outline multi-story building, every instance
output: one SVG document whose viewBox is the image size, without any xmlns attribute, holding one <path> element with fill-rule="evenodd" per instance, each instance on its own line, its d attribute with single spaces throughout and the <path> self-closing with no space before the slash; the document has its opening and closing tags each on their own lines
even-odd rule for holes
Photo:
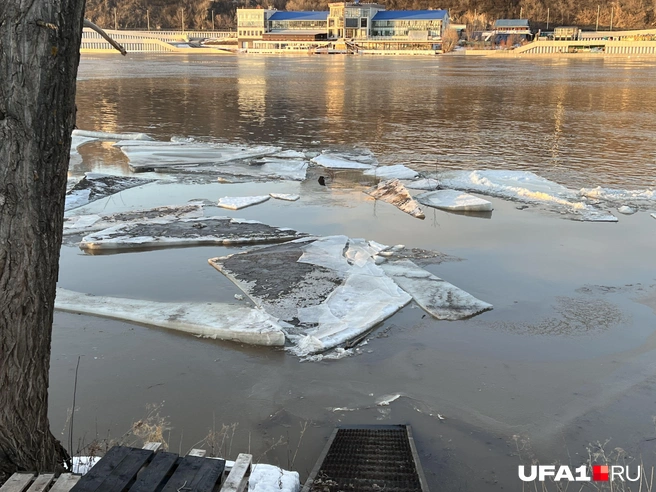
<svg viewBox="0 0 656 492">
<path fill-rule="evenodd" d="M 361 39 L 369 37 L 371 34 L 372 18 L 380 11 L 384 11 L 385 7 L 376 3 L 344 2 L 329 3 L 330 13 L 328 17 L 328 37 L 331 39 Z"/>
<path fill-rule="evenodd" d="M 494 30 L 496 34 L 508 34 L 531 35 L 531 32 L 528 19 L 500 19 L 495 21 Z"/>
<path fill-rule="evenodd" d="M 241 48 L 252 48 L 254 41 L 262 39 L 263 35 L 267 30 L 268 26 L 267 22 L 270 17 L 277 12 L 273 9 L 237 9 L 237 24 L 238 46 Z"/>
<path fill-rule="evenodd" d="M 382 11 L 377 13 L 372 20 L 372 35 L 376 37 L 399 38 L 406 38 L 409 40 L 433 40 L 440 41 L 444 30 L 448 24 L 449 18 L 447 10 L 415 10 L 413 11 Z"/>
</svg>

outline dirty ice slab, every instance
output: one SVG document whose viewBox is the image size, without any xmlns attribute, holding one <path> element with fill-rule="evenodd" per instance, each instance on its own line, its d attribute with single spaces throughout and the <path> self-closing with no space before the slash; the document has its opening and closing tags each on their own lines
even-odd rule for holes
<svg viewBox="0 0 656 492">
<path fill-rule="evenodd" d="M 477 212 L 488 212 L 494 210 L 491 202 L 474 196 L 461 191 L 451 190 L 439 190 L 426 193 L 416 196 L 417 201 L 424 205 L 444 210 L 462 212 L 466 211 Z"/>
<path fill-rule="evenodd" d="M 235 341 L 249 344 L 271 346 L 283 346 L 285 341 L 284 333 L 276 321 L 261 310 L 235 305 L 220 303 L 180 303 L 160 302 L 88 295 L 63 289 L 57 289 L 55 304 L 57 310 L 98 316 L 128 321 L 180 331 L 206 338 Z"/>
<path fill-rule="evenodd" d="M 378 200 L 382 200 L 395 206 L 404 212 L 412 216 L 423 220 L 425 216 L 418 203 L 414 200 L 405 187 L 397 178 L 393 180 L 380 182 L 379 184 L 365 191 L 365 193 Z"/>
<path fill-rule="evenodd" d="M 278 228 L 251 220 L 232 219 L 227 217 L 205 217 L 199 218 L 177 220 L 167 223 L 135 223 L 119 225 L 85 236 L 80 244 L 80 249 L 91 250 L 114 250 L 134 248 L 158 248 L 209 245 L 233 245 L 283 242 L 300 238 L 305 235 L 290 229 Z"/>
<path fill-rule="evenodd" d="M 86 173 L 85 177 L 75 184 L 71 190 L 67 192 L 65 208 L 66 211 L 81 207 L 95 201 L 109 196 L 131 188 L 153 182 L 154 180 L 150 179 L 94 173 Z"/>
<path fill-rule="evenodd" d="M 143 210 L 137 210 L 112 214 L 94 214 L 73 216 L 64 218 L 63 235 L 69 235 L 99 231 L 120 224 L 139 222 L 166 223 L 185 218 L 197 218 L 203 216 L 203 206 L 194 204 L 179 206 L 166 206 Z"/>
<path fill-rule="evenodd" d="M 450 320 L 457 320 L 467 318 L 488 310 L 492 309 L 492 305 L 484 302 L 425 270 L 419 267 L 410 260 L 398 260 L 385 262 L 381 266 L 384 272 L 389 276 L 404 290 L 426 311 L 437 319 Z"/>
<path fill-rule="evenodd" d="M 218 207 L 234 210 L 240 209 L 255 205 L 269 200 L 270 196 L 268 195 L 261 196 L 232 197 L 224 197 L 220 199 L 217 204 Z"/>
<path fill-rule="evenodd" d="M 349 160 L 337 155 L 326 154 L 322 154 L 310 160 L 315 163 L 323 167 L 333 169 L 372 169 L 372 165 L 353 160 Z"/>
<path fill-rule="evenodd" d="M 242 146 L 221 144 L 174 142 L 144 142 L 120 141 L 115 144 L 129 159 L 131 168 L 136 171 L 144 171 L 173 166 L 195 166 L 201 164 L 219 164 L 232 161 L 265 156 L 279 151 L 280 147 L 266 146 Z"/>
<path fill-rule="evenodd" d="M 290 324 L 287 330 L 291 338 L 297 345 L 293 351 L 301 356 L 324 351 L 355 338 L 393 314 L 412 299 L 375 264 L 373 256 L 385 246 L 359 239 L 351 239 L 345 236 L 331 236 L 320 238 L 309 238 L 247 252 L 209 260 L 211 265 L 228 277 L 258 305 L 270 314 Z"/>
</svg>

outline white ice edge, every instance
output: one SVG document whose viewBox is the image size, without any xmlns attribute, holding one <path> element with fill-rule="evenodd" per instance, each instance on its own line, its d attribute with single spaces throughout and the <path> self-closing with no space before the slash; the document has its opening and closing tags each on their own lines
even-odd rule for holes
<svg viewBox="0 0 656 492">
<path fill-rule="evenodd" d="M 145 133 L 110 133 L 99 131 L 94 131 L 78 129 L 74 129 L 72 133 L 73 136 L 80 137 L 87 137 L 100 140 L 129 140 L 150 141 L 154 140 Z"/>
<path fill-rule="evenodd" d="M 300 199 L 300 195 L 294 194 L 272 193 L 270 193 L 270 196 L 275 199 L 289 201 L 296 201 Z"/>
<path fill-rule="evenodd" d="M 160 302 L 90 295 L 58 288 L 55 304 L 57 310 L 98 316 L 165 328 L 188 333 L 206 338 L 234 341 L 256 345 L 275 346 L 283 346 L 285 342 L 284 332 L 276 320 L 261 310 L 238 305 L 219 303 L 182 303 Z"/>
<path fill-rule="evenodd" d="M 260 196 L 231 197 L 224 197 L 220 199 L 217 204 L 218 207 L 234 210 L 240 209 L 259 204 L 269 200 L 270 196 L 268 195 L 264 195 Z"/>
</svg>

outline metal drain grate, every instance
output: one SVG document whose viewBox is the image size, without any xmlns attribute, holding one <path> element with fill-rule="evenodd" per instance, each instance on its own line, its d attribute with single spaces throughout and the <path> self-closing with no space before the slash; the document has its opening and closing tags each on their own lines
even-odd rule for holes
<svg viewBox="0 0 656 492">
<path fill-rule="evenodd" d="M 426 483 L 416 451 L 410 427 L 403 425 L 374 425 L 370 426 L 349 426 L 336 429 L 327 444 L 304 487 L 302 492 L 383 492 L 427 492 Z"/>
</svg>

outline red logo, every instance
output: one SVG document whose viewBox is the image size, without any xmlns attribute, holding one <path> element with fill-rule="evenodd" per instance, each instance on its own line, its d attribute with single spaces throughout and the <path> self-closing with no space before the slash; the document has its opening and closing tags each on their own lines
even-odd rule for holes
<svg viewBox="0 0 656 492">
<path fill-rule="evenodd" d="M 609 481 L 609 467 L 606 465 L 593 465 L 592 470 L 593 477 L 593 481 Z"/>
</svg>

